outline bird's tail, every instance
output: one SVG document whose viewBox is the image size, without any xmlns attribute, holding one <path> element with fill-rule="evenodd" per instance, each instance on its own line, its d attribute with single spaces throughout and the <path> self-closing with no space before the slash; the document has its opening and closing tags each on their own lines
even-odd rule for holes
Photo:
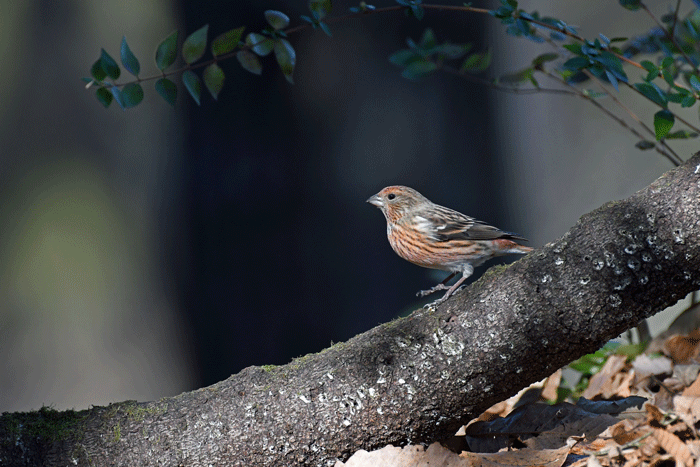
<svg viewBox="0 0 700 467">
<path fill-rule="evenodd" d="M 494 241 L 498 244 L 498 255 L 517 254 L 526 254 L 534 250 L 533 248 L 516 243 L 515 241 L 503 239 L 499 239 Z"/>
</svg>

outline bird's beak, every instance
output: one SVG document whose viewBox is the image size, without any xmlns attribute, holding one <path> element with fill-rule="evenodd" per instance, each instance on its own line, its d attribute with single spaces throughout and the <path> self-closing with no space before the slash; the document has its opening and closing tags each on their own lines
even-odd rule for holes
<svg viewBox="0 0 700 467">
<path fill-rule="evenodd" d="M 376 194 L 366 200 L 368 201 L 367 202 L 377 207 L 382 207 L 384 204 L 378 194 Z"/>
</svg>

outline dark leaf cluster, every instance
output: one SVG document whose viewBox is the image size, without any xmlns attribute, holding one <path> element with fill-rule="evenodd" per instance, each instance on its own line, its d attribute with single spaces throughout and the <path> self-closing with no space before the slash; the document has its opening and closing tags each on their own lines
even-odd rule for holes
<svg viewBox="0 0 700 467">
<path fill-rule="evenodd" d="M 573 76 L 582 70 L 587 70 L 595 76 L 608 82 L 617 90 L 619 90 L 618 81 L 628 83 L 628 78 L 623 68 L 621 60 L 617 55 L 620 50 L 610 44 L 614 42 L 601 34 L 601 39 L 596 39 L 593 41 L 587 40 L 582 43 L 565 44 L 563 47 L 574 55 L 563 64 L 563 69 L 572 73 L 568 76 Z M 614 41 L 625 40 L 617 37 Z"/>
<path fill-rule="evenodd" d="M 556 45 L 561 51 L 538 55 L 528 67 L 484 83 L 502 89 L 527 84 L 542 92 L 536 76 L 543 73 L 573 87 L 592 78 L 609 83 L 617 92 L 623 83 L 660 108 L 654 115 L 654 132 L 648 131 L 653 141 L 696 138 L 700 130 L 674 115 L 672 105 L 688 108 L 695 105 L 700 95 L 700 8 L 681 19 L 675 11 L 662 16 L 658 26 L 631 40 L 603 35 L 591 40 L 580 37 L 575 29 L 559 19 L 521 10 L 516 0 L 500 0 L 500 6 L 488 13 L 502 22 L 508 35 Z M 262 74 L 261 58 L 272 54 L 286 79 L 292 84 L 297 54 L 287 38 L 287 32 L 297 31 L 305 27 L 289 28 L 290 18 L 280 11 L 268 10 L 263 13 L 268 26 L 260 31 L 243 35 L 245 27 L 236 28 L 219 35 L 208 44 L 208 25 L 190 34 L 178 48 L 178 32 L 174 31 L 157 46 L 154 62 L 161 75 L 141 79 L 141 65 L 123 37 L 118 62 L 103 49 L 90 70 L 91 78 L 84 78 L 88 87 L 95 86 L 97 99 L 107 108 L 114 100 L 124 109 L 138 105 L 144 98 L 142 82 L 155 79 L 155 90 L 171 106 L 176 103 L 178 87 L 172 79 L 173 74 L 180 73 L 183 87 L 199 106 L 204 87 L 215 100 L 222 91 L 226 77 L 218 62 L 235 56 L 245 70 L 255 74 Z M 402 76 L 412 80 L 423 78 L 442 68 L 462 74 L 482 73 L 491 63 L 491 51 L 471 53 L 472 45 L 438 41 L 432 29 L 427 28 L 418 42 L 407 38 L 408 48 L 390 54 L 389 61 L 402 69 Z M 332 9 L 332 0 L 308 0 L 309 15 L 301 16 L 301 20 L 331 36 L 327 18 Z M 440 6 L 423 4 L 421 0 L 395 0 L 407 16 L 423 19 L 426 9 Z M 638 82 L 631 83 L 623 64 L 626 60 L 644 71 Z M 618 0 L 621 6 L 631 11 L 648 10 L 639 0 Z M 362 1 L 349 11 L 359 15 L 379 11 L 373 6 Z M 588 100 L 603 97 L 608 93 L 585 89 L 574 91 Z M 641 149 L 659 148 L 656 142 L 647 140 L 637 132 L 631 130 L 640 140 L 636 146 Z M 117 83 L 123 68 L 137 79 L 123 84 Z M 690 130 L 671 131 L 679 118 Z M 486 12 L 464 3 L 464 11 Z M 179 57 L 184 64 L 181 69 L 171 70 Z M 209 44 L 212 59 L 202 62 Z M 634 62 L 640 54 L 657 56 Z M 444 62 L 460 60 L 459 66 L 447 66 Z M 568 43 L 556 44 L 569 39 Z M 700 7 L 700 0 L 694 2 Z"/>
<path fill-rule="evenodd" d="M 408 48 L 396 52 L 389 57 L 390 62 L 402 68 L 402 76 L 412 80 L 416 80 L 427 76 L 439 68 L 445 60 L 454 60 L 463 58 L 472 49 L 472 44 L 454 44 L 447 42 L 439 43 L 431 29 L 426 29 L 418 43 L 411 39 L 407 39 Z M 489 66 L 492 54 L 488 51 L 481 53 L 474 53 L 467 56 L 462 63 L 460 68 L 461 72 L 477 73 L 483 71 Z"/>
<path fill-rule="evenodd" d="M 501 7 L 495 10 L 489 12 L 493 17 L 500 19 L 502 24 L 506 25 L 506 33 L 515 37 L 523 37 L 539 43 L 543 42 L 547 39 L 538 34 L 538 28 L 545 28 L 549 33 L 549 38 L 556 41 L 560 41 L 566 39 L 566 33 L 576 34 L 576 30 L 559 19 L 548 17 L 540 17 L 539 12 L 528 13 L 518 8 L 517 0 L 501 0 Z"/>
<path fill-rule="evenodd" d="M 422 0 L 396 0 L 397 3 L 406 7 L 404 11 L 407 16 L 412 16 L 419 20 L 423 19 L 425 12 L 423 7 L 421 6 Z"/>
<path fill-rule="evenodd" d="M 296 63 L 296 54 L 284 31 L 290 24 L 289 16 L 279 11 L 267 10 L 264 14 L 268 26 L 259 33 L 250 33 L 243 39 L 244 27 L 236 28 L 219 35 L 208 43 L 208 24 L 189 35 L 178 50 L 178 31 L 174 31 L 157 46 L 154 59 L 156 67 L 162 74 L 142 80 L 139 75 L 141 70 L 139 62 L 123 37 L 120 50 L 121 66 L 135 76 L 137 81 L 124 84 L 116 83 L 121 75 L 121 67 L 104 49 L 90 71 L 91 78 L 83 78 L 88 87 L 96 86 L 96 98 L 107 108 L 114 100 L 124 109 L 136 106 L 143 100 L 144 94 L 141 82 L 155 78 L 155 91 L 168 103 L 174 106 L 177 99 L 177 86 L 170 76 L 180 72 L 182 84 L 195 102 L 200 106 L 202 91 L 205 87 L 213 98 L 217 99 L 224 86 L 225 74 L 218 61 L 235 56 L 243 69 L 255 74 L 262 73 L 262 64 L 259 57 L 264 57 L 274 52 L 275 59 L 287 81 L 293 84 L 293 74 Z M 311 0 L 308 5 L 312 15 L 301 17 L 330 36 L 330 30 L 322 20 L 331 10 L 331 0 Z M 168 71 L 176 62 L 179 55 L 185 66 L 178 70 Z M 207 44 L 213 57 L 205 62 L 200 62 L 207 52 Z M 195 70 L 203 68 L 200 76 Z"/>
</svg>

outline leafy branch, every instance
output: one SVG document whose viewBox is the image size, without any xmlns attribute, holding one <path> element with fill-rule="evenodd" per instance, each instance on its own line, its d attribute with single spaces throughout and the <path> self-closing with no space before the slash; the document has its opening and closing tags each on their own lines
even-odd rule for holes
<svg viewBox="0 0 700 467">
<path fill-rule="evenodd" d="M 632 132 L 639 140 L 636 145 L 639 149 L 655 149 L 676 165 L 683 161 L 667 144 L 666 140 L 694 138 L 700 134 L 700 129 L 671 110 L 671 104 L 686 108 L 694 106 L 700 96 L 700 75 L 698 71 L 700 38 L 700 9 L 681 20 L 678 16 L 679 0 L 673 13 L 657 19 L 641 0 L 619 0 L 620 5 L 631 11 L 644 10 L 657 25 L 648 32 L 630 41 L 626 38 L 609 38 L 602 34 L 592 40 L 580 36 L 575 28 L 556 18 L 545 17 L 519 9 L 516 0 L 500 0 L 499 8 L 491 10 L 465 5 L 428 5 L 419 0 L 396 0 L 396 5 L 377 8 L 363 1 L 344 15 L 328 17 L 332 7 L 331 0 L 309 0 L 310 15 L 301 16 L 302 24 L 290 27 L 290 17 L 279 11 L 269 10 L 264 13 L 268 27 L 258 32 L 249 32 L 243 40 L 244 26 L 225 32 L 210 42 L 212 59 L 201 61 L 207 49 L 208 25 L 190 34 L 182 44 L 180 54 L 185 64 L 177 69 L 171 69 L 178 57 L 178 31 L 172 33 L 157 46 L 155 61 L 159 74 L 143 78 L 139 76 L 140 64 L 123 37 L 120 50 L 121 65 L 137 79 L 123 83 L 117 82 L 121 74 L 120 66 L 104 49 L 92 67 L 90 78 L 83 78 L 88 87 L 97 87 L 96 97 L 107 108 L 114 100 L 124 109 L 138 105 L 143 99 L 142 82 L 155 80 L 156 91 L 167 102 L 174 106 L 177 96 L 177 86 L 171 77 L 180 73 L 183 86 L 199 106 L 204 86 L 215 100 L 224 87 L 225 75 L 218 62 L 235 57 L 244 69 L 255 74 L 262 74 L 261 58 L 272 54 L 286 79 L 292 84 L 297 55 L 287 36 L 312 28 L 331 36 L 330 24 L 354 18 L 400 11 L 419 20 L 424 18 L 426 10 L 458 11 L 465 13 L 488 14 L 501 21 L 507 34 L 551 45 L 557 51 L 536 56 L 529 67 L 496 79 L 485 79 L 475 76 L 487 70 L 492 58 L 490 51 L 471 53 L 472 44 L 439 43 L 431 29 L 426 29 L 419 41 L 407 40 L 408 48 L 393 53 L 388 60 L 402 68 L 401 74 L 408 79 L 421 79 L 439 70 L 454 74 L 502 91 L 518 93 L 542 92 L 575 95 L 587 99 Z M 610 85 L 617 93 L 620 83 L 661 108 L 654 115 L 653 131 L 606 88 Z M 638 131 L 596 101 L 608 97 L 651 137 L 645 139 Z M 622 64 L 627 64 L 645 72 L 639 82 L 631 83 Z M 539 73 L 558 82 L 563 88 L 542 88 L 536 77 Z M 578 85 L 590 81 L 597 82 L 603 92 L 579 89 Z M 659 54 L 657 63 L 650 60 L 635 61 L 637 55 Z M 671 132 L 677 120 L 688 128 Z M 531 85 L 528 89 L 521 88 L 522 84 Z M 202 68 L 201 78 L 195 71 Z M 450 65 L 459 59 L 459 66 Z"/>
</svg>

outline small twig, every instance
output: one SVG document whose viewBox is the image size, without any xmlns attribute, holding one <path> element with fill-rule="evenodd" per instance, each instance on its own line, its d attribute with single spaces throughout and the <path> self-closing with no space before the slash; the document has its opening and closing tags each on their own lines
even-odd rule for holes
<svg viewBox="0 0 700 467">
<path fill-rule="evenodd" d="M 670 33 L 672 37 L 675 37 L 675 31 L 678 20 L 678 14 L 681 2 L 681 0 L 677 0 L 676 8 L 675 8 L 674 12 L 674 16 L 672 26 Z"/>
<path fill-rule="evenodd" d="M 444 64 L 440 65 L 438 63 L 438 69 L 463 78 L 468 81 L 502 92 L 517 94 L 536 94 L 540 93 L 549 94 L 577 95 L 577 92 L 565 89 L 545 88 L 538 87 L 531 89 L 526 89 L 504 86 L 493 81 L 481 78 L 475 76 L 461 71 L 453 67 Z"/>
</svg>

